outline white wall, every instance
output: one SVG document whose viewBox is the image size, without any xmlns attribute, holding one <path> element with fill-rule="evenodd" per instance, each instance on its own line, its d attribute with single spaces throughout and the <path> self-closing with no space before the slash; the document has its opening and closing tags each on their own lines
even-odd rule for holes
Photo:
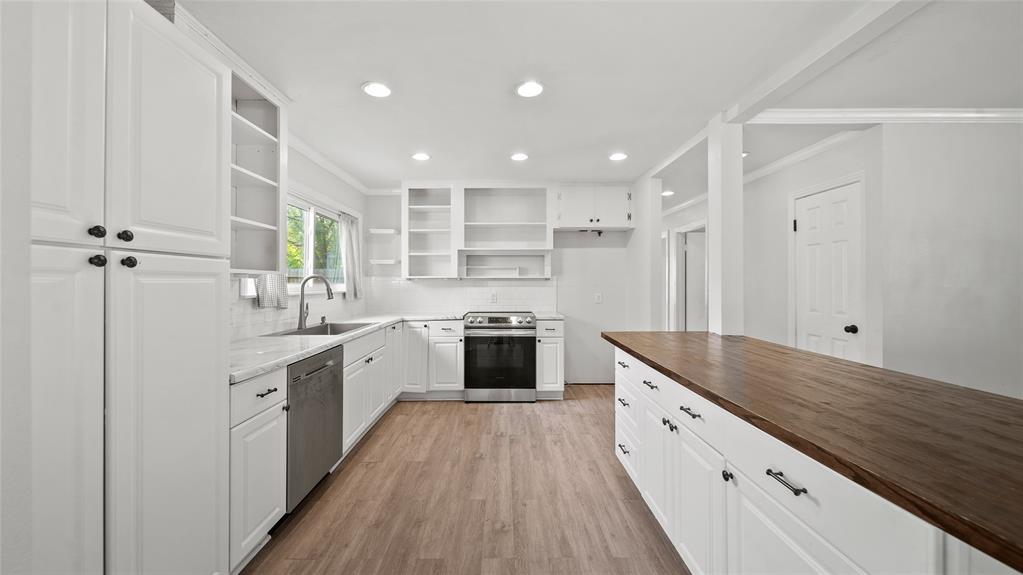
<svg viewBox="0 0 1023 575">
<path fill-rule="evenodd" d="M 884 357 L 886 367 L 1016 397 L 1023 397 L 1023 182 L 1023 125 L 945 125 L 889 125 L 884 128 L 883 176 L 884 180 L 883 223 L 885 232 Z"/>
<path fill-rule="evenodd" d="M 364 209 L 366 196 L 347 182 L 324 167 L 318 164 L 294 148 L 289 148 L 288 163 L 288 176 L 289 180 L 314 190 L 318 193 L 328 196 L 340 204 L 361 213 Z"/>
</svg>

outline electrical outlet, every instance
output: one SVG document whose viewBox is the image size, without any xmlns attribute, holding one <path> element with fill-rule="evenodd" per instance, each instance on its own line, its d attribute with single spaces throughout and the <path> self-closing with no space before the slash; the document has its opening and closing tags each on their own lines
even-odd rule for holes
<svg viewBox="0 0 1023 575">
<path fill-rule="evenodd" d="M 490 299 L 490 303 L 497 303 L 498 299 L 497 298 L 497 294 L 496 292 L 492 292 L 491 291 L 489 301 Z"/>
<path fill-rule="evenodd" d="M 594 294 L 594 303 L 597 304 L 602 304 L 603 299 L 602 297 L 602 293 L 598 292 L 597 292 L 595 293 Z"/>
</svg>

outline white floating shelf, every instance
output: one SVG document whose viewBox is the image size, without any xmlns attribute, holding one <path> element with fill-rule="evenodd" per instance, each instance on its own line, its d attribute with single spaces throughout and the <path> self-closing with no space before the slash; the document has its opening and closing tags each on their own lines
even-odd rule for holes
<svg viewBox="0 0 1023 575">
<path fill-rule="evenodd" d="M 475 255 L 514 255 L 518 253 L 539 254 L 554 251 L 550 248 L 532 247 L 517 247 L 510 245 L 506 247 L 502 246 L 492 247 L 469 247 L 459 248 L 459 251 L 471 253 Z"/>
<path fill-rule="evenodd" d="M 468 227 L 488 227 L 492 228 L 507 227 L 528 227 L 532 226 L 543 227 L 547 226 L 547 222 L 465 222 L 464 225 Z"/>
<path fill-rule="evenodd" d="M 449 205 L 410 205 L 407 207 L 411 210 L 422 210 L 427 211 L 431 210 L 436 211 L 442 211 L 450 210 L 451 206 Z"/>
<path fill-rule="evenodd" d="M 431 257 L 450 256 L 452 252 L 411 252 L 407 255 L 411 256 L 426 257 Z"/>
<path fill-rule="evenodd" d="M 231 216 L 231 222 L 234 227 L 264 230 L 273 231 L 277 231 L 277 226 L 264 223 L 235 216 Z"/>
<path fill-rule="evenodd" d="M 236 112 L 232 112 L 232 143 L 236 145 L 276 145 L 278 141 L 277 138 L 270 134 Z"/>
<path fill-rule="evenodd" d="M 439 275 L 409 275 L 407 279 L 453 279 L 455 276 Z"/>
<path fill-rule="evenodd" d="M 396 264 L 400 262 L 400 260 L 394 259 L 369 259 L 369 263 L 373 265 L 391 265 Z"/>
<path fill-rule="evenodd" d="M 235 164 L 231 164 L 232 176 L 232 186 L 238 188 L 256 188 L 268 190 L 277 190 L 277 183 L 271 180 Z"/>
<path fill-rule="evenodd" d="M 274 273 L 278 273 L 277 270 L 270 270 L 248 269 L 236 269 L 232 268 L 229 272 L 233 275 L 261 275 Z"/>
<path fill-rule="evenodd" d="M 450 228 L 421 228 L 417 229 L 409 229 L 408 231 L 411 233 L 450 233 Z"/>
<path fill-rule="evenodd" d="M 370 228 L 369 233 L 373 235 L 394 235 L 400 232 L 399 230 L 392 228 Z"/>
</svg>

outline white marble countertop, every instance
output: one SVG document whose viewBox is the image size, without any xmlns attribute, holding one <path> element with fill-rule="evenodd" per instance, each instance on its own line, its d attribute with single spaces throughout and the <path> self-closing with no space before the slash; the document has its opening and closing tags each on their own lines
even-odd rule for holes
<svg viewBox="0 0 1023 575">
<path fill-rule="evenodd" d="M 364 327 L 338 335 L 282 336 L 262 336 L 238 340 L 231 343 L 229 361 L 229 384 L 238 383 L 259 375 L 283 368 L 290 364 L 358 338 L 401 321 L 420 321 L 461 320 L 464 314 L 438 312 L 430 314 L 387 315 L 345 319 L 343 323 L 368 323 Z M 538 320 L 564 320 L 563 316 L 553 312 L 540 312 L 536 314 Z"/>
</svg>

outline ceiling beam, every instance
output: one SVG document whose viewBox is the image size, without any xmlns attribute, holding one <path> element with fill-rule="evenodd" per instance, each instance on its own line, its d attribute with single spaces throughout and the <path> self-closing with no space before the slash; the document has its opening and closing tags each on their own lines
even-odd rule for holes
<svg viewBox="0 0 1023 575">
<path fill-rule="evenodd" d="M 654 177 L 659 172 L 673 163 L 705 140 L 707 136 L 707 129 L 703 128 L 681 146 L 664 159 L 644 173 L 640 178 L 641 179 Z"/>
<path fill-rule="evenodd" d="M 931 0 L 888 0 L 867 3 L 856 13 L 801 54 L 788 62 L 761 84 L 743 96 L 725 111 L 724 120 L 729 123 L 745 123 L 765 109 L 772 107 L 819 75 L 880 36 L 931 2 Z"/>
</svg>

